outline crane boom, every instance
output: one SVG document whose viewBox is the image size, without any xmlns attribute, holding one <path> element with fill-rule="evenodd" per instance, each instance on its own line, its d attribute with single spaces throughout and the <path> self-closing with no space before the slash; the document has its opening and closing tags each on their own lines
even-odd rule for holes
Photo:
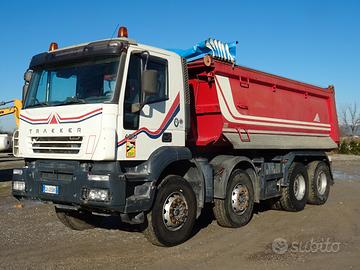
<svg viewBox="0 0 360 270">
<path fill-rule="evenodd" d="M 4 102 L 0 102 L 0 106 L 3 106 L 7 104 L 13 103 L 13 106 L 2 108 L 0 108 L 0 117 L 3 116 L 11 114 L 14 114 L 15 121 L 17 126 L 19 126 L 20 112 L 22 108 L 22 101 L 17 99 L 15 99 L 10 101 Z"/>
</svg>

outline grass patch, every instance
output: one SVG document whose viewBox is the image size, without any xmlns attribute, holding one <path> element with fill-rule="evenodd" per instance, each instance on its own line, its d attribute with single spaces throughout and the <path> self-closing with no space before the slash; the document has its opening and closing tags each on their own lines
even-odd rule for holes
<svg viewBox="0 0 360 270">
<path fill-rule="evenodd" d="M 342 139 L 339 145 L 338 153 L 343 154 L 347 154 L 360 155 L 360 140 L 358 139 Z"/>
</svg>

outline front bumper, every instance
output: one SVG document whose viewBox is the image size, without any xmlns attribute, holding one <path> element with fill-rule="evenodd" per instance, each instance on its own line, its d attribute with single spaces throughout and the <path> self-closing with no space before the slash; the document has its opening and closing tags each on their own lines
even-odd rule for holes
<svg viewBox="0 0 360 270">
<path fill-rule="evenodd" d="M 131 177 L 130 180 L 122 170 L 119 162 L 106 162 L 82 163 L 78 161 L 39 160 L 27 162 L 25 167 L 21 169 L 21 173 L 14 174 L 13 178 L 13 182 L 25 182 L 25 191 L 15 190 L 13 184 L 12 195 L 18 199 L 25 199 L 38 200 L 66 206 L 74 207 L 80 209 L 86 209 L 94 212 L 127 214 L 130 213 L 139 213 L 149 210 L 152 204 L 154 189 L 153 183 L 145 177 Z M 91 200 L 88 193 L 92 189 L 108 190 L 109 197 L 105 201 Z M 98 175 L 108 175 L 107 180 L 89 180 L 89 174 Z M 44 185 L 54 187 L 56 187 L 56 194 L 52 194 L 44 190 Z"/>
</svg>

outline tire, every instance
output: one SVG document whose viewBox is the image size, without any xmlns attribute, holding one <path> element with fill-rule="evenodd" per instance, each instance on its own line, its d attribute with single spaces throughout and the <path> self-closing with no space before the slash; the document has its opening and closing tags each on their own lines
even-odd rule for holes
<svg viewBox="0 0 360 270">
<path fill-rule="evenodd" d="M 305 167 L 302 163 L 295 162 L 289 167 L 288 178 L 289 182 L 287 187 L 282 188 L 282 195 L 280 199 L 280 204 L 283 210 L 290 211 L 299 211 L 303 210 L 306 204 L 308 195 L 308 176 L 307 171 Z"/>
<path fill-rule="evenodd" d="M 325 162 L 321 161 L 312 161 L 308 166 L 308 172 L 309 192 L 307 201 L 309 204 L 320 205 L 324 204 L 327 200 L 329 196 L 331 180 L 330 168 Z"/>
<path fill-rule="evenodd" d="M 56 214 L 59 220 L 67 227 L 73 230 L 78 230 L 80 231 L 95 228 L 97 223 L 99 222 L 99 218 L 95 216 L 90 213 L 85 212 L 73 211 L 65 210 L 55 207 Z"/>
<path fill-rule="evenodd" d="M 143 232 L 145 236 L 152 244 L 160 246 L 174 246 L 183 243 L 191 236 L 196 218 L 197 206 L 195 194 L 190 184 L 182 177 L 174 175 L 168 175 L 159 186 L 152 210 L 147 215 L 147 227 Z"/>
<path fill-rule="evenodd" d="M 245 225 L 251 220 L 253 212 L 254 200 L 254 192 L 252 183 L 249 175 L 244 171 L 240 169 L 235 169 L 230 176 L 227 186 L 226 196 L 225 199 L 215 199 L 213 211 L 218 224 L 223 227 L 237 228 Z M 244 200 L 243 202 L 240 202 L 240 198 Z"/>
</svg>

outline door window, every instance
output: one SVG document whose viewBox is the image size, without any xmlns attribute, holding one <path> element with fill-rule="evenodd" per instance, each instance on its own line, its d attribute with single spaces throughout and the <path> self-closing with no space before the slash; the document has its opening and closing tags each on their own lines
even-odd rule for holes
<svg viewBox="0 0 360 270">
<path fill-rule="evenodd" d="M 166 60 L 154 56 L 150 56 L 146 65 L 146 57 L 140 54 L 132 54 L 129 63 L 125 92 L 124 105 L 124 129 L 135 130 L 139 128 L 139 120 L 140 112 L 132 112 L 132 108 L 133 104 L 147 104 L 168 100 L 168 65 Z M 157 70 L 157 88 L 154 95 L 142 96 L 141 89 L 141 78 L 145 65 L 148 70 Z"/>
</svg>

